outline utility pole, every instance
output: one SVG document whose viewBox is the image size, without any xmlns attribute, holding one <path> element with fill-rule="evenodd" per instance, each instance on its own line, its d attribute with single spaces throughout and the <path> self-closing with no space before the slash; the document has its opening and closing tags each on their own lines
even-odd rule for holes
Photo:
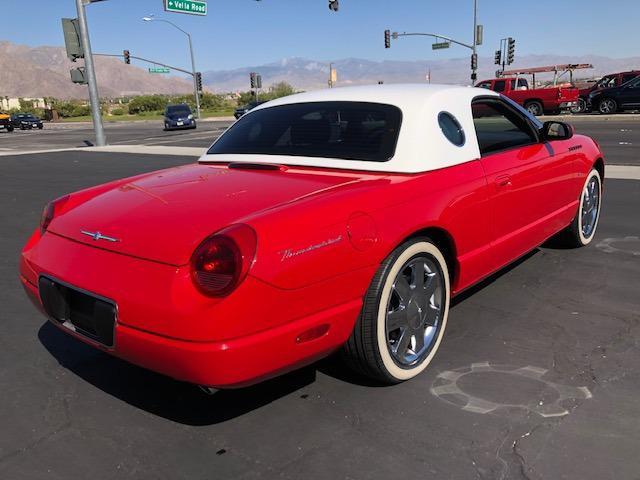
<svg viewBox="0 0 640 480">
<path fill-rule="evenodd" d="M 81 41 L 84 51 L 85 72 L 88 85 L 90 102 L 93 122 L 97 146 L 106 146 L 106 137 L 104 131 L 99 96 L 90 41 L 85 9 L 86 4 L 92 3 L 92 0 L 76 0 L 76 4 L 80 29 L 80 35 Z"/>
</svg>

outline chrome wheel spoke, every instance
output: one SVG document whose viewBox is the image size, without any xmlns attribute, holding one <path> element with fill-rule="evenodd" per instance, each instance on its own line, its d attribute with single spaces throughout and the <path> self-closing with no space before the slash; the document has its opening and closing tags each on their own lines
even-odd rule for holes
<svg viewBox="0 0 640 480">
<path fill-rule="evenodd" d="M 408 328 L 402 329 L 399 337 L 396 341 L 392 348 L 395 354 L 398 356 L 404 357 L 406 355 L 411 339 L 411 334 Z"/>
<path fill-rule="evenodd" d="M 408 281 L 401 272 L 394 282 L 393 288 L 399 297 L 401 302 L 406 305 L 410 300 L 412 295 L 412 291 Z"/>
<path fill-rule="evenodd" d="M 400 328 L 405 328 L 408 326 L 408 322 L 406 310 L 404 307 L 400 307 L 396 310 L 387 313 L 386 325 L 387 333 L 389 333 L 399 329 Z"/>
<path fill-rule="evenodd" d="M 427 308 L 424 319 L 424 323 L 425 327 L 432 327 L 436 325 L 439 317 L 440 309 L 439 307 L 430 304 Z"/>
<path fill-rule="evenodd" d="M 424 263 L 416 263 L 412 265 L 412 286 L 418 293 L 424 289 L 425 283 L 425 278 L 426 268 Z"/>
</svg>

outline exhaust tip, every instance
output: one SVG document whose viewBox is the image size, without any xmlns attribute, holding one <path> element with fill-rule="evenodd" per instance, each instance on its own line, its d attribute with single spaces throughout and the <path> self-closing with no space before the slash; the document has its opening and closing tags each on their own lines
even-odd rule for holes
<svg viewBox="0 0 640 480">
<path fill-rule="evenodd" d="M 201 385 L 198 386 L 198 387 L 201 391 L 210 396 L 215 394 L 218 390 L 212 387 L 205 386 Z"/>
</svg>

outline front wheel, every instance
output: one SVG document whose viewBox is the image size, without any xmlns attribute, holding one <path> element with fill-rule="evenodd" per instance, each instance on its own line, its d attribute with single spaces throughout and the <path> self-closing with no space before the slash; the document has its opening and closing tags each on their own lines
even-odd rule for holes
<svg viewBox="0 0 640 480">
<path fill-rule="evenodd" d="M 427 367 L 435 355 L 444 334 L 448 316 L 450 296 L 450 282 L 448 269 L 442 251 L 427 237 L 410 240 L 395 249 L 380 266 L 365 296 L 361 313 L 353 332 L 343 350 L 346 361 L 356 371 L 382 383 L 395 384 L 415 377 Z"/>
<path fill-rule="evenodd" d="M 600 215 L 602 192 L 602 180 L 599 173 L 596 169 L 592 169 L 587 178 L 581 193 L 579 207 L 575 217 L 571 224 L 564 230 L 560 234 L 560 239 L 565 246 L 572 247 L 580 247 L 588 245 L 592 241 L 596 231 Z"/>
<path fill-rule="evenodd" d="M 587 111 L 587 104 L 585 99 L 583 98 L 579 98 L 576 106 L 571 108 L 571 113 L 577 114 L 584 113 Z"/>
</svg>

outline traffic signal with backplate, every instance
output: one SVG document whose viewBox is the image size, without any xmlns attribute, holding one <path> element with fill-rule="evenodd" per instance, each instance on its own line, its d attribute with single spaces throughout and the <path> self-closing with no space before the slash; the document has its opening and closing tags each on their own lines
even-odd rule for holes
<svg viewBox="0 0 640 480">
<path fill-rule="evenodd" d="M 384 33 L 385 48 L 387 48 L 387 49 L 391 47 L 391 34 L 390 30 L 385 30 Z"/>
<path fill-rule="evenodd" d="M 129 50 L 124 50 L 123 53 L 124 60 L 125 64 L 129 64 L 131 63 L 130 52 Z"/>
<path fill-rule="evenodd" d="M 516 43 L 515 39 L 514 39 L 510 37 L 508 38 L 507 59 L 507 63 L 511 65 L 514 61 L 515 53 L 515 43 Z"/>
<path fill-rule="evenodd" d="M 202 74 L 201 72 L 196 72 L 196 83 L 198 92 L 202 92 L 203 91 Z"/>
<path fill-rule="evenodd" d="M 250 75 L 250 86 L 252 89 L 256 88 L 257 82 L 257 75 L 255 72 L 251 72 Z"/>
<path fill-rule="evenodd" d="M 494 62 L 496 65 L 500 65 L 502 62 L 502 54 L 501 50 L 497 50 L 496 49 L 494 58 Z"/>
</svg>

